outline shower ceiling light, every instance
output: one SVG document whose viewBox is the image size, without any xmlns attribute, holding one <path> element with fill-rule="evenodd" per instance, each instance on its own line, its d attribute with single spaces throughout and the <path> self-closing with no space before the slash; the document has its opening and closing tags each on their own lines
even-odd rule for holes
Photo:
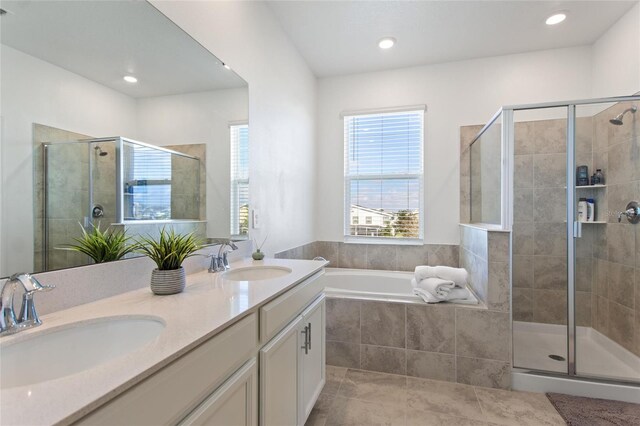
<svg viewBox="0 0 640 426">
<path fill-rule="evenodd" d="M 567 16 L 565 12 L 557 12 L 550 16 L 545 21 L 547 25 L 554 25 L 558 24 L 562 22 L 566 19 Z"/>
<path fill-rule="evenodd" d="M 127 75 L 123 77 L 124 80 L 129 83 L 137 83 L 138 79 L 136 77 L 129 75 Z"/>
<path fill-rule="evenodd" d="M 394 45 L 396 41 L 394 38 L 390 37 L 386 37 L 384 38 L 383 38 L 379 41 L 378 46 L 382 49 L 388 49 L 394 46 Z"/>
</svg>

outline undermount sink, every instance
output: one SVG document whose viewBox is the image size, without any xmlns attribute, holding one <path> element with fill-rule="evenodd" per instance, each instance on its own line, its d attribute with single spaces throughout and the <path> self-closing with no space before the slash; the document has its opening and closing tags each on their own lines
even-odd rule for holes
<svg viewBox="0 0 640 426">
<path fill-rule="evenodd" d="M 250 267 L 239 268 L 228 271 L 223 274 L 224 279 L 232 281 L 256 281 L 267 280 L 282 277 L 289 274 L 293 271 L 289 268 L 277 266 L 254 266 Z"/>
<path fill-rule="evenodd" d="M 141 316 L 123 316 L 121 317 L 107 317 L 73 323 L 34 334 L 16 342 L 10 342 L 0 346 L 0 388 L 9 388 L 34 384 L 63 377 L 87 370 L 109 361 L 137 350 L 157 337 L 166 326 L 160 318 Z"/>
</svg>

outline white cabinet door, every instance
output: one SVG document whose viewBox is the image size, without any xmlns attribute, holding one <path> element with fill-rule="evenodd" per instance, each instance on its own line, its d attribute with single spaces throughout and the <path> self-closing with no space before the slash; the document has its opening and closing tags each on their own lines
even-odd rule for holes
<svg viewBox="0 0 640 426">
<path fill-rule="evenodd" d="M 257 399 L 258 379 L 257 364 L 254 357 L 235 373 L 219 388 L 183 420 L 179 425 L 184 426 L 199 426 L 203 425 L 212 426 L 256 426 L 258 422 L 258 403 Z"/>
<path fill-rule="evenodd" d="M 299 336 L 299 328 L 302 323 L 302 317 L 300 316 L 295 319 L 281 332 L 260 350 L 260 425 L 265 426 L 292 426 L 297 424 L 298 418 L 298 382 L 299 360 L 299 349 L 303 341 Z"/>
<path fill-rule="evenodd" d="M 306 326 L 307 348 L 305 349 L 304 340 L 301 346 L 301 386 L 299 412 L 300 416 L 298 422 L 300 425 L 304 425 L 320 394 L 325 383 L 325 298 L 323 294 L 311 305 L 302 313 L 303 321 L 301 326 L 303 330 Z"/>
</svg>

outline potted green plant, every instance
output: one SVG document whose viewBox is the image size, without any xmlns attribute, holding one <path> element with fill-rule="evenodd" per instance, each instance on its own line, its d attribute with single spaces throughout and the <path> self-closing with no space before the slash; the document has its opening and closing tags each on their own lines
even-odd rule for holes
<svg viewBox="0 0 640 426">
<path fill-rule="evenodd" d="M 137 241 L 139 245 L 138 251 L 153 260 L 158 267 L 152 271 L 150 287 L 153 293 L 159 295 L 165 295 L 178 293 L 184 290 L 186 282 L 186 274 L 182 264 L 185 259 L 194 255 L 201 247 L 199 240 L 191 233 L 184 235 L 175 233 L 173 229 L 167 230 L 163 227 L 157 239 L 150 237 L 139 237 Z"/>
<path fill-rule="evenodd" d="M 74 238 L 76 244 L 67 245 L 71 249 L 83 253 L 92 258 L 95 263 L 99 263 L 115 261 L 136 250 L 137 244 L 131 244 L 131 238 L 126 236 L 124 231 L 114 231 L 109 228 L 103 232 L 100 228 L 100 223 L 97 225 L 92 225 L 93 229 L 89 232 L 80 224 L 79 225 L 82 231 L 82 237 L 78 238 Z"/>
</svg>

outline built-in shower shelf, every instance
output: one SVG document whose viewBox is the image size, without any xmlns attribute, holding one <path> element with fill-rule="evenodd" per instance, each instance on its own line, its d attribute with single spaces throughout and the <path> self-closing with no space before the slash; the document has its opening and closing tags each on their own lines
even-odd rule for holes
<svg viewBox="0 0 640 426">
<path fill-rule="evenodd" d="M 609 222 L 605 221 L 592 221 L 588 222 L 580 222 L 583 224 L 606 224 Z"/>
<path fill-rule="evenodd" d="M 606 188 L 607 185 L 603 184 L 602 185 L 598 184 L 599 185 L 590 185 L 576 186 L 576 189 L 593 189 Z"/>
</svg>

